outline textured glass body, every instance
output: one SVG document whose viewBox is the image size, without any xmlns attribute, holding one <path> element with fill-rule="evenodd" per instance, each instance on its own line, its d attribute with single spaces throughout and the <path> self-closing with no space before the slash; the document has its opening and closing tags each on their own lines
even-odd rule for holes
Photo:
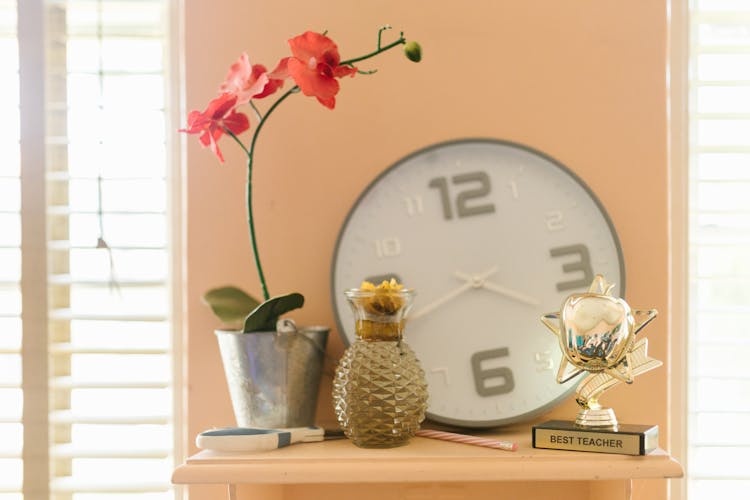
<svg viewBox="0 0 750 500">
<path fill-rule="evenodd" d="M 333 385 L 333 402 L 338 421 L 345 434 L 359 447 L 386 448 L 406 444 L 419 428 L 424 418 L 428 395 L 424 372 L 413 351 L 403 339 L 404 316 L 410 306 L 414 291 L 407 290 L 395 292 L 392 297 L 398 306 L 384 312 L 367 306 L 372 304 L 372 295 L 355 290 L 346 292 L 355 315 L 358 338 L 345 352 L 338 365 Z"/>
</svg>

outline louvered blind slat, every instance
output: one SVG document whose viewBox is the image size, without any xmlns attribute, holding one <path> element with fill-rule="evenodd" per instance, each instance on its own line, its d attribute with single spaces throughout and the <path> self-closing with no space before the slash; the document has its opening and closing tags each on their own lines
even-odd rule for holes
<svg viewBox="0 0 750 500">
<path fill-rule="evenodd" d="M 50 414 L 50 423 L 72 424 L 119 425 L 159 425 L 168 424 L 172 421 L 169 413 L 157 414 L 138 414 L 102 416 L 98 415 L 78 414 L 68 411 L 57 411 Z"/>
</svg>

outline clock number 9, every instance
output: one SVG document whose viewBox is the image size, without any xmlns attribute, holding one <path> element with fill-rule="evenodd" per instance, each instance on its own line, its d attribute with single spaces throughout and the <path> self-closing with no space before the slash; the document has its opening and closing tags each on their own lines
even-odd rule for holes
<svg viewBox="0 0 750 500">
<path fill-rule="evenodd" d="M 454 186 L 461 184 L 473 182 L 479 182 L 478 186 L 474 188 L 465 189 L 457 194 L 456 199 L 456 211 L 459 218 L 495 212 L 495 206 L 491 203 L 468 205 L 469 200 L 485 197 L 491 193 L 491 188 L 490 179 L 486 172 L 478 171 L 453 176 L 451 180 Z M 437 177 L 429 180 L 428 187 L 439 189 L 443 210 L 444 219 L 449 220 L 453 218 L 452 205 L 448 185 L 448 179 L 445 177 Z"/>
<path fill-rule="evenodd" d="M 486 397 L 508 393 L 513 391 L 514 387 L 514 380 L 512 372 L 510 368 L 506 367 L 482 368 L 482 362 L 498 358 L 509 356 L 509 348 L 503 347 L 474 353 L 471 358 L 471 362 L 476 392 L 481 396 Z M 497 380 L 498 378 L 502 381 L 498 384 L 496 383 L 492 385 L 488 384 L 488 380 Z"/>
</svg>

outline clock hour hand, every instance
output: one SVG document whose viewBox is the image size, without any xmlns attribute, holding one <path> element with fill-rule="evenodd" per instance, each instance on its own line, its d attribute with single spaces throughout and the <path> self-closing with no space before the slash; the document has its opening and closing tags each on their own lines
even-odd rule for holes
<svg viewBox="0 0 750 500">
<path fill-rule="evenodd" d="M 540 304 L 538 300 L 521 292 L 517 291 L 495 283 L 487 281 L 486 278 L 480 275 L 474 276 L 457 271 L 453 274 L 457 277 L 471 282 L 472 286 L 479 288 L 484 288 L 499 294 L 505 297 L 530 305 L 535 306 Z"/>
<path fill-rule="evenodd" d="M 409 320 L 415 320 L 429 313 L 453 299 L 464 292 L 476 287 L 474 277 L 467 274 L 468 278 L 459 277 L 467 282 L 449 292 L 428 305 L 409 315 Z M 483 280 L 497 271 L 497 267 L 493 266 L 492 268 L 476 276 L 479 278 Z M 454 275 L 464 274 L 457 270 Z"/>
</svg>

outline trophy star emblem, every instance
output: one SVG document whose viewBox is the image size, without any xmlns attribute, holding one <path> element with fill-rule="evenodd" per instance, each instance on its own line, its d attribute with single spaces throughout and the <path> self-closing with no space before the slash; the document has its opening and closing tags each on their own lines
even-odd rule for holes
<svg viewBox="0 0 750 500">
<path fill-rule="evenodd" d="M 624 300 L 611 294 L 615 283 L 610 283 L 601 275 L 596 275 L 587 292 L 568 296 L 560 311 L 544 314 L 541 319 L 544 325 L 558 337 L 563 354 L 557 374 L 557 383 L 565 383 L 585 371 L 595 374 L 605 374 L 606 378 L 631 384 L 635 376 L 644 371 L 636 368 L 650 359 L 645 355 L 646 343 L 635 343 L 635 335 L 658 315 L 656 309 L 640 310 L 632 310 Z M 644 352 L 635 357 L 636 345 Z"/>
<path fill-rule="evenodd" d="M 593 373 L 583 379 L 577 389 L 578 399 L 586 405 L 590 401 L 596 401 L 601 394 L 620 383 L 620 379 L 614 378 L 606 372 Z M 631 356 L 632 363 L 628 367 L 631 371 L 633 378 L 641 374 L 661 366 L 662 362 L 653 358 L 648 357 L 647 352 L 648 339 L 642 338 L 635 343 Z M 620 369 L 624 369 L 621 364 Z"/>
</svg>

